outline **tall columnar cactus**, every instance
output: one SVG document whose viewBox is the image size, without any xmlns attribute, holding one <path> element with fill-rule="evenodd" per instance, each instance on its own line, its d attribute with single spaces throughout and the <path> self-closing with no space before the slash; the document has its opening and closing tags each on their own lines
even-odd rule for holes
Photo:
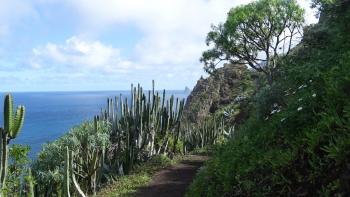
<svg viewBox="0 0 350 197">
<path fill-rule="evenodd" d="M 212 145 L 216 143 L 220 139 L 223 137 L 229 138 L 226 135 L 224 120 L 219 118 L 212 117 L 205 120 L 204 119 L 201 125 L 189 125 L 189 124 L 184 127 L 183 134 L 184 147 L 183 148 L 185 152 L 192 149 L 197 148 L 202 148 L 208 145 Z"/>
<path fill-rule="evenodd" d="M 163 91 L 163 96 L 159 96 L 159 93 L 154 90 L 154 81 L 153 88 L 146 95 L 140 85 L 136 86 L 131 85 L 130 97 L 121 97 L 107 100 L 107 108 L 101 111 L 101 115 L 94 117 L 92 135 L 96 135 L 96 139 L 104 134 L 108 134 L 110 145 L 101 144 L 91 147 L 89 145 L 89 135 L 79 134 L 80 146 L 79 150 L 75 150 L 73 155 L 72 150 L 65 149 L 64 176 L 62 180 L 62 194 L 65 196 L 70 196 L 69 191 L 77 193 L 81 196 L 85 196 L 85 193 L 94 195 L 100 183 L 114 172 L 121 174 L 127 173 L 133 168 L 134 164 L 145 159 L 155 154 L 162 154 L 172 151 L 168 146 L 176 144 L 180 134 L 179 129 L 181 117 L 184 105 L 184 100 L 176 99 L 172 96 L 168 101 L 165 97 L 165 91 Z M 104 128 L 108 128 L 108 133 L 101 133 Z"/>
<path fill-rule="evenodd" d="M 152 90 L 148 91 L 148 95 L 144 93 L 143 89 L 139 84 L 137 87 L 131 86 L 130 99 L 121 97 L 114 100 L 110 99 L 107 100 L 107 109 L 103 112 L 101 116 L 112 124 L 113 129 L 112 136 L 113 142 L 116 146 L 118 151 L 123 150 L 124 156 L 124 168 L 127 173 L 131 169 L 135 161 L 142 159 L 141 152 L 148 152 L 147 156 L 151 156 L 154 154 L 167 153 L 170 138 L 174 139 L 173 144 L 175 146 L 179 137 L 179 126 L 184 104 L 184 100 L 175 99 L 172 95 L 168 101 L 164 90 L 162 96 L 154 90 L 154 80 L 152 86 Z"/>
<path fill-rule="evenodd" d="M 0 155 L 1 153 L 0 160 L 0 186 L 2 190 L 5 188 L 6 177 L 7 175 L 8 153 L 8 145 L 12 139 L 16 138 L 20 131 L 23 125 L 25 113 L 25 107 L 23 106 L 18 106 L 14 115 L 13 106 L 13 100 L 11 94 L 7 94 L 6 96 L 5 94 L 4 105 L 4 123 L 3 121 L 4 127 L 0 129 Z"/>
<path fill-rule="evenodd" d="M 62 196 L 65 197 L 69 197 L 71 196 L 70 191 L 70 186 L 71 182 L 73 182 L 75 190 L 76 190 L 80 197 L 86 197 L 85 193 L 82 190 L 75 177 L 73 162 L 74 157 L 73 152 L 69 150 L 68 145 L 65 149 L 65 153 L 64 170 L 64 178 L 62 190 Z"/>
<path fill-rule="evenodd" d="M 71 166 L 69 165 L 70 163 L 69 150 L 67 146 L 66 148 L 65 154 L 64 169 L 64 178 L 62 190 L 62 196 L 65 197 L 70 197 L 70 170 Z"/>
<path fill-rule="evenodd" d="M 34 179 L 32 175 L 31 169 L 28 169 L 28 175 L 24 177 L 25 181 L 26 190 L 27 197 L 32 197 L 36 196 L 34 194 Z"/>
</svg>

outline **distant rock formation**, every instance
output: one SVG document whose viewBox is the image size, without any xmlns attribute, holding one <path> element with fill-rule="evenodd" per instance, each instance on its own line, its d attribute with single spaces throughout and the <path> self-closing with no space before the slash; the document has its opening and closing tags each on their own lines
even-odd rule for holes
<svg viewBox="0 0 350 197">
<path fill-rule="evenodd" d="M 191 89 L 190 88 L 186 86 L 184 92 L 186 93 L 190 93 L 191 91 Z"/>
<path fill-rule="evenodd" d="M 183 116 L 185 120 L 193 123 L 197 123 L 206 117 L 215 112 L 222 107 L 227 105 L 239 97 L 243 95 L 246 90 L 247 83 L 251 82 L 251 77 L 253 72 L 248 69 L 245 65 L 239 65 L 225 64 L 224 67 L 220 68 L 212 75 L 207 78 L 202 77 L 198 80 L 196 85 L 188 97 L 186 102 Z"/>
</svg>

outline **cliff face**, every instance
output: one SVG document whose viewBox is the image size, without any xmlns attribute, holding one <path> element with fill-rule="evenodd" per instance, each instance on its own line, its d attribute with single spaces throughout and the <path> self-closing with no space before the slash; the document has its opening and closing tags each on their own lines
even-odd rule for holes
<svg viewBox="0 0 350 197">
<path fill-rule="evenodd" d="M 245 97 L 247 93 L 251 88 L 252 84 L 252 73 L 247 67 L 243 65 L 239 65 L 225 64 L 224 67 L 220 68 L 212 75 L 207 78 L 203 78 L 199 79 L 196 85 L 191 93 L 187 99 L 184 111 L 184 120 L 188 121 L 192 123 L 197 123 L 214 113 L 223 108 L 231 104 L 236 100 Z"/>
</svg>

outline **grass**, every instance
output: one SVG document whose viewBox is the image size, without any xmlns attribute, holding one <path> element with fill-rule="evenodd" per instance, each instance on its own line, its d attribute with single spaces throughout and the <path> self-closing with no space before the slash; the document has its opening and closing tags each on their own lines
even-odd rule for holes
<svg viewBox="0 0 350 197">
<path fill-rule="evenodd" d="M 151 180 L 154 174 L 158 171 L 165 168 L 175 164 L 182 160 L 184 156 L 177 156 L 170 160 L 168 157 L 159 155 L 155 156 L 148 161 L 138 166 L 133 170 L 131 174 L 119 177 L 118 180 L 102 189 L 97 195 L 101 197 L 112 197 L 129 196 L 133 196 L 137 190 L 139 188 L 148 184 Z"/>
</svg>

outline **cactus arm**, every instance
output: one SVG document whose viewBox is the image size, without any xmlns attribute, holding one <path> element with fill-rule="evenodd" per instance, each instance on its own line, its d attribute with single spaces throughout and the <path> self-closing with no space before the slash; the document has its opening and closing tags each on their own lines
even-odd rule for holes
<svg viewBox="0 0 350 197">
<path fill-rule="evenodd" d="M 27 196 L 30 197 L 35 197 L 34 192 L 34 182 L 33 178 L 34 179 L 32 175 L 31 169 L 28 169 L 28 176 L 26 178 L 26 183 L 28 186 Z"/>
<path fill-rule="evenodd" d="M 75 177 L 75 175 L 73 169 L 73 152 L 71 151 L 69 151 L 69 158 L 70 174 L 71 174 L 73 183 L 76 189 L 81 197 L 87 197 L 82 190 Z"/>
<path fill-rule="evenodd" d="M 18 106 L 17 110 L 16 111 L 14 122 L 13 128 L 14 129 L 10 130 L 9 137 L 12 139 L 16 138 L 16 137 L 22 128 L 23 126 L 25 114 L 25 107 L 23 106 Z"/>
<path fill-rule="evenodd" d="M 7 94 L 5 97 L 4 104 L 4 128 L 5 132 L 8 132 L 12 130 L 13 126 L 13 100 L 11 94 Z"/>
<path fill-rule="evenodd" d="M 87 197 L 82 190 L 79 185 L 75 177 L 74 172 L 72 175 L 72 179 L 75 187 L 81 197 Z"/>
</svg>

